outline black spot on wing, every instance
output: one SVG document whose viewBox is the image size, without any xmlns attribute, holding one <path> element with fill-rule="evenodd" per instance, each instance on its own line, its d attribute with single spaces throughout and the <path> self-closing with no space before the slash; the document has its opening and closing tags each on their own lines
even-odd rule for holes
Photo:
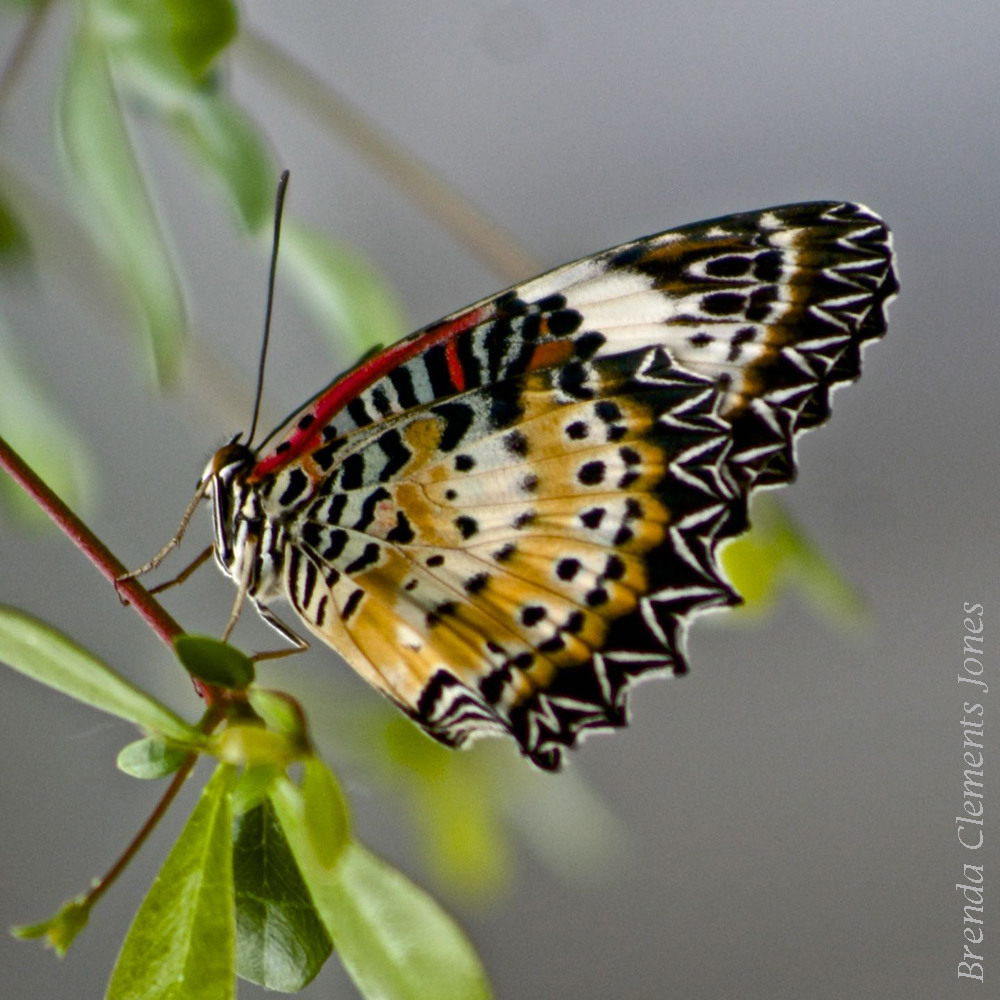
<svg viewBox="0 0 1000 1000">
<path fill-rule="evenodd" d="M 373 491 L 366 497 L 359 517 L 353 526 L 355 530 L 364 531 L 372 522 L 375 518 L 378 504 L 392 495 L 383 487 L 380 487 Z"/>
<path fill-rule="evenodd" d="M 472 388 L 481 384 L 482 379 L 481 364 L 473 349 L 473 336 L 474 330 L 470 330 L 456 337 L 455 342 L 456 352 L 463 375 L 466 388 Z"/>
<path fill-rule="evenodd" d="M 408 544 L 414 540 L 415 534 L 409 521 L 405 513 L 400 510 L 397 514 L 397 523 L 387 534 L 387 540 L 399 544 Z"/>
<path fill-rule="evenodd" d="M 528 440 L 524 433 L 519 430 L 514 430 L 505 436 L 503 440 L 504 445 L 507 451 L 513 455 L 523 457 L 527 455 L 529 448 Z"/>
<path fill-rule="evenodd" d="M 770 317 L 772 304 L 777 301 L 778 295 L 776 286 L 765 286 L 756 289 L 751 293 L 746 311 L 746 318 L 752 322 L 763 322 Z"/>
<path fill-rule="evenodd" d="M 751 261 L 745 256 L 725 256 L 708 260 L 705 265 L 704 270 L 707 275 L 718 278 L 736 278 L 745 276 L 750 269 Z"/>
<path fill-rule="evenodd" d="M 546 617 L 547 612 L 543 606 L 537 605 L 532 605 L 524 608 L 521 612 L 521 621 L 526 627 L 531 627 L 537 624 Z"/>
<path fill-rule="evenodd" d="M 586 360 L 592 357 L 606 343 L 607 339 L 604 335 L 596 331 L 591 331 L 583 334 L 575 340 L 575 353 L 577 357 Z"/>
<path fill-rule="evenodd" d="M 566 299 L 564 295 L 560 293 L 553 293 L 537 301 L 536 306 L 539 312 L 544 313 L 552 312 L 563 309 L 566 305 Z"/>
<path fill-rule="evenodd" d="M 471 426 L 474 416 L 473 408 L 466 403 L 456 402 L 447 402 L 432 407 L 432 413 L 445 419 L 445 428 L 441 436 L 439 447 L 441 451 L 450 452 L 462 441 Z"/>
<path fill-rule="evenodd" d="M 756 279 L 769 284 L 778 282 L 782 275 L 782 252 L 776 249 L 772 249 L 758 255 L 755 259 L 753 265 L 753 274 Z"/>
<path fill-rule="evenodd" d="M 489 703 L 494 705 L 498 703 L 503 695 L 505 689 L 512 679 L 512 675 L 509 667 L 503 666 L 492 671 L 479 682 L 479 691 Z"/>
<path fill-rule="evenodd" d="M 412 377 L 408 364 L 403 364 L 391 370 L 388 374 L 389 382 L 395 391 L 401 407 L 405 410 L 420 405 L 414 389 Z"/>
<path fill-rule="evenodd" d="M 323 472 L 329 471 L 332 466 L 336 452 L 340 450 L 346 443 L 346 437 L 340 437 L 329 442 L 312 453 L 312 457 Z"/>
<path fill-rule="evenodd" d="M 349 537 L 347 532 L 342 529 L 338 529 L 331 532 L 330 537 L 330 542 L 326 550 L 322 554 L 324 560 L 328 561 L 336 559 L 341 555 Z"/>
<path fill-rule="evenodd" d="M 581 324 L 583 318 L 579 312 L 569 309 L 561 309 L 547 316 L 547 325 L 550 332 L 557 337 L 566 336 L 575 332 Z"/>
<path fill-rule="evenodd" d="M 523 414 L 523 408 L 520 401 L 520 387 L 516 379 L 509 379 L 488 387 L 484 391 L 489 400 L 489 421 L 491 428 L 498 430 L 508 427 L 520 420 Z"/>
<path fill-rule="evenodd" d="M 381 417 L 388 417 L 392 412 L 392 406 L 388 396 L 384 388 L 378 385 L 371 390 L 371 400 L 372 404 Z"/>
<path fill-rule="evenodd" d="M 585 463 L 579 470 L 577 476 L 580 483 L 584 485 L 595 485 L 599 484 L 604 480 L 605 474 L 605 465 L 603 461 L 596 460 Z"/>
<path fill-rule="evenodd" d="M 379 478 L 381 482 L 386 482 L 393 478 L 404 467 L 411 457 L 411 452 L 404 444 L 401 436 L 397 430 L 391 428 L 378 437 L 378 445 L 386 456 L 387 460 L 380 473 Z"/>
<path fill-rule="evenodd" d="M 287 507 L 294 503 L 305 491 L 309 484 L 309 480 L 305 473 L 299 468 L 295 467 L 290 470 L 288 477 L 288 482 L 286 488 L 279 499 L 279 503 L 283 506 Z"/>
<path fill-rule="evenodd" d="M 346 457 L 341 465 L 340 484 L 341 488 L 349 490 L 356 489 L 362 486 L 364 470 L 364 459 L 360 451 Z"/>
<path fill-rule="evenodd" d="M 362 427 L 372 423 L 373 419 L 369 413 L 362 398 L 356 397 L 349 402 L 345 408 L 349 415 L 358 427 Z"/>
<path fill-rule="evenodd" d="M 468 539 L 477 533 L 479 529 L 478 522 L 473 518 L 467 515 L 462 515 L 454 519 L 454 524 L 461 534 L 463 538 Z"/>
<path fill-rule="evenodd" d="M 581 568 L 580 562 L 574 558 L 564 558 L 558 562 L 556 569 L 557 576 L 562 580 L 569 582 L 574 578 Z"/>
<path fill-rule="evenodd" d="M 704 296 L 702 303 L 702 308 L 705 313 L 715 316 L 726 316 L 741 313 L 744 307 L 744 294 L 729 292 L 715 292 Z"/>
<path fill-rule="evenodd" d="M 431 385 L 432 392 L 435 398 L 443 398 L 454 394 L 456 390 L 452 381 L 448 365 L 445 347 L 441 344 L 437 344 L 425 350 L 422 356 Z"/>
<path fill-rule="evenodd" d="M 308 607 L 315 589 L 317 578 L 317 570 L 315 565 L 310 558 L 305 563 L 304 579 L 302 591 L 302 607 Z"/>
<path fill-rule="evenodd" d="M 369 542 L 358 557 L 345 567 L 345 572 L 349 574 L 358 573 L 367 568 L 377 563 L 380 555 L 380 546 L 375 542 Z"/>
<path fill-rule="evenodd" d="M 558 370 L 557 382 L 559 388 L 566 394 L 578 399 L 591 399 L 594 395 L 594 389 L 587 384 L 588 376 L 587 368 L 581 362 L 570 362 Z"/>
<path fill-rule="evenodd" d="M 345 603 L 342 615 L 343 620 L 346 622 L 353 616 L 364 594 L 362 588 L 356 588 L 350 595 Z"/>
</svg>

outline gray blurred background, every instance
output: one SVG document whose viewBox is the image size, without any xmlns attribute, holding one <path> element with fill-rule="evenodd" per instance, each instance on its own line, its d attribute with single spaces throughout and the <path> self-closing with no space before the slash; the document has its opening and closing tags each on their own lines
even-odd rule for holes
<svg viewBox="0 0 1000 1000">
<path fill-rule="evenodd" d="M 960 997 L 985 990 L 955 979 L 962 951 L 961 862 L 953 819 L 962 802 L 959 665 L 964 601 L 984 604 L 988 657 L 986 858 L 988 900 L 999 891 L 996 817 L 1000 703 L 997 499 L 998 196 L 1000 7 L 992 3 L 937 0 L 741 3 L 546 2 L 299 2 L 244 4 L 245 20 L 299 58 L 514 235 L 546 267 L 660 229 L 721 214 L 799 200 L 845 198 L 867 202 L 895 231 L 902 285 L 886 340 L 867 351 L 862 382 L 838 394 L 832 423 L 800 444 L 800 481 L 779 499 L 869 604 L 869 623 L 843 630 L 792 590 L 759 622 L 701 618 L 690 633 L 690 676 L 638 689 L 629 731 L 587 743 L 570 765 L 620 822 L 614 842 L 589 878 L 567 879 L 523 849 L 507 892 L 476 903 L 431 881 L 400 802 L 340 758 L 336 731 L 318 733 L 331 764 L 345 773 L 359 836 L 445 900 L 474 938 L 500 997 Z M 194 402 L 193 376 L 165 398 L 144 381 L 124 314 L 90 303 L 65 281 L 36 282 L 3 293 L 22 356 L 93 451 L 101 486 L 88 521 L 127 564 L 141 563 L 171 535 L 208 454 L 246 421 L 245 410 Z M 107 867 L 150 809 L 157 790 L 116 772 L 113 756 L 133 731 L 6 670 L 0 676 L 0 924 L 39 920 Z M 443 231 L 344 143 L 322 133 L 235 55 L 232 90 L 269 133 L 281 164 L 292 169 L 291 209 L 375 260 L 398 290 L 414 328 L 510 283 Z M 266 264 L 258 249 L 237 236 L 226 211 L 154 128 L 136 131 L 188 284 L 196 332 L 249 400 L 263 306 Z M 61 536 L 26 532 L 6 519 L 0 526 L 0 598 L 48 619 L 187 715 L 198 714 L 196 699 L 161 645 Z M 5 998 L 100 997 L 130 920 L 184 817 L 175 810 L 64 960 L 0 934 Z M 57 9 L 0 126 L 1 157 L 55 195 L 63 183 L 47 126 L 70 12 Z M 267 392 L 273 416 L 288 412 L 354 359 L 331 356 L 289 288 L 280 289 Z M 208 569 L 165 602 L 189 630 L 218 633 L 232 603 L 232 587 Z M 321 691 L 324 675 L 349 671 L 325 649 L 270 668 L 290 690 Z M 303 995 L 349 997 L 354 990 L 334 959 Z M 987 985 L 1000 974 L 1000 910 L 986 903 Z M 248 646 L 271 641 L 265 626 L 247 620 L 236 636 Z M 549 835 L 571 857 L 580 832 L 557 824 Z M 363 684 L 339 677 L 336 689 L 366 705 Z M 0 21 L 4 51 L 19 22 L 8 10 Z M 191 553 L 210 539 L 205 516 L 196 521 Z M 264 996 L 241 983 L 240 997 Z"/>
</svg>

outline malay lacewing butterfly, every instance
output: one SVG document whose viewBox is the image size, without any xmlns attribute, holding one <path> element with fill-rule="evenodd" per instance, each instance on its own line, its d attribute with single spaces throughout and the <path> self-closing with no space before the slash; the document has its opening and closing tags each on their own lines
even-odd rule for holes
<svg viewBox="0 0 1000 1000">
<path fill-rule="evenodd" d="M 847 202 L 815 202 L 731 215 L 670 230 L 579 260 L 467 307 L 381 351 L 337 378 L 257 446 L 235 439 L 212 456 L 182 527 L 200 498 L 212 499 L 215 559 L 239 589 L 231 627 L 245 599 L 299 648 L 306 645 L 269 610 L 278 597 L 289 601 L 307 628 L 437 740 L 455 747 L 486 734 L 510 734 L 536 766 L 555 770 L 564 750 L 592 731 L 625 726 L 630 684 L 657 674 L 685 672 L 684 629 L 693 613 L 740 601 L 720 572 L 719 544 L 747 529 L 747 499 L 755 487 L 786 483 L 795 476 L 795 438 L 828 419 L 832 389 L 859 376 L 861 348 L 886 332 L 886 305 L 897 291 L 890 232 L 871 209 Z"/>
</svg>

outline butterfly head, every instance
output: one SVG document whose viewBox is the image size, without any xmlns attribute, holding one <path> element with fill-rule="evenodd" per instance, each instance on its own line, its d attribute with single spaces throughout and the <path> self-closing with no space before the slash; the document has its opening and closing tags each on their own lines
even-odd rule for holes
<svg viewBox="0 0 1000 1000">
<path fill-rule="evenodd" d="M 214 546 L 217 561 L 226 574 L 237 580 L 241 575 L 237 563 L 248 550 L 248 537 L 256 532 L 260 514 L 256 509 L 256 499 L 247 478 L 257 461 L 253 449 L 241 443 L 238 435 L 213 455 L 204 472 L 201 481 L 201 490 L 212 499 Z"/>
<path fill-rule="evenodd" d="M 231 481 L 241 473 L 245 473 L 252 467 L 256 460 L 254 450 L 239 441 L 242 435 L 238 434 L 225 445 L 217 450 L 213 455 L 202 477 L 202 484 L 216 480 Z"/>
</svg>

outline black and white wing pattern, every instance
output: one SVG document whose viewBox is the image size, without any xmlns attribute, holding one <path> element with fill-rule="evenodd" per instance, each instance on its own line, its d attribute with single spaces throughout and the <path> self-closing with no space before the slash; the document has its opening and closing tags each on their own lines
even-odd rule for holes
<svg viewBox="0 0 1000 1000">
<path fill-rule="evenodd" d="M 626 724 L 626 692 L 633 682 L 656 674 L 685 672 L 684 628 L 693 613 L 739 601 L 719 570 L 717 546 L 747 528 L 747 498 L 754 487 L 788 482 L 795 474 L 795 438 L 828 418 L 832 389 L 859 376 L 862 347 L 886 331 L 886 305 L 897 291 L 889 231 L 877 215 L 856 203 L 824 202 L 784 206 L 711 220 L 648 237 L 570 264 L 463 310 L 412 335 L 344 375 L 292 417 L 228 489 L 241 491 L 229 508 L 242 509 L 249 495 L 268 526 L 250 589 L 287 595 L 307 626 L 436 738 L 453 746 L 487 733 L 510 733 L 537 766 L 556 769 L 563 751 L 589 732 Z"/>
</svg>

